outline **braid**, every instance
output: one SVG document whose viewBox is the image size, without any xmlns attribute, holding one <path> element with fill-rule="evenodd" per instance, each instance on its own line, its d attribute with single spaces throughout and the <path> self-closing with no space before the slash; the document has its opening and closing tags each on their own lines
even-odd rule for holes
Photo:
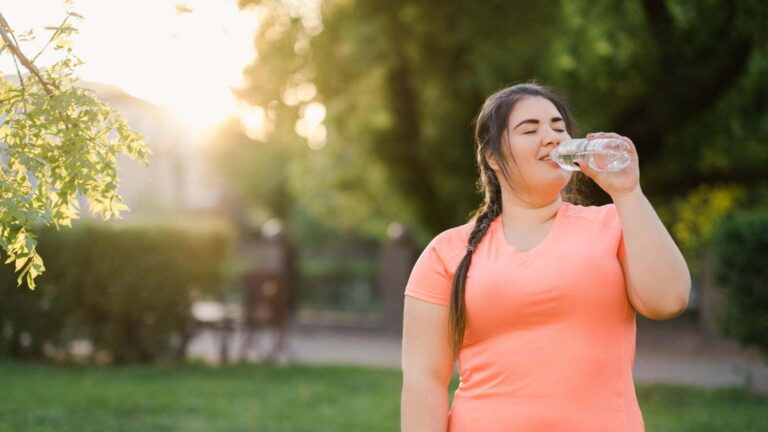
<svg viewBox="0 0 768 432">
<path fill-rule="evenodd" d="M 466 276 L 471 263 L 473 253 L 488 230 L 492 221 L 501 213 L 502 206 L 501 195 L 501 187 L 496 176 L 491 170 L 485 171 L 488 182 L 486 201 L 475 220 L 475 224 L 469 236 L 467 250 L 453 277 L 450 307 L 451 316 L 450 323 L 450 332 L 453 336 L 452 350 L 454 359 L 458 357 L 459 350 L 463 343 L 464 332 L 466 323 L 465 292 Z"/>
</svg>

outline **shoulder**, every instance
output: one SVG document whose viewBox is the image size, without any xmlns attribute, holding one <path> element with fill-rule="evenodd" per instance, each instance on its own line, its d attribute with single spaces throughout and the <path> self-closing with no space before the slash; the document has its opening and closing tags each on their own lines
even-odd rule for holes
<svg viewBox="0 0 768 432">
<path fill-rule="evenodd" d="M 466 250 L 469 237 L 475 223 L 474 219 L 464 224 L 446 229 L 435 236 L 425 248 L 425 252 L 429 251 L 433 253 L 445 263 L 451 262 L 460 253 L 462 257 Z"/>
<path fill-rule="evenodd" d="M 567 213 L 569 217 L 579 218 L 595 224 L 613 227 L 621 229 L 621 222 L 616 208 L 614 203 L 611 203 L 600 206 L 585 206 L 568 203 L 564 203 L 567 207 Z"/>
</svg>

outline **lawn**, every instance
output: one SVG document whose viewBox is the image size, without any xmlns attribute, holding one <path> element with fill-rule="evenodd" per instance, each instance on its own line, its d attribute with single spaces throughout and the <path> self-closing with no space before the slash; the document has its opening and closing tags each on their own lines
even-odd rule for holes
<svg viewBox="0 0 768 432">
<path fill-rule="evenodd" d="M 398 431 L 399 425 L 400 371 L 390 369 L 335 366 L 326 367 L 241 365 L 218 368 L 196 365 L 174 368 L 169 366 L 93 367 L 58 367 L 0 361 L 0 432 L 55 431 L 186 431 L 269 431 Z M 704 390 L 665 386 L 637 386 L 638 396 L 648 431 L 768 431 L 768 397 L 758 397 L 737 389 Z M 452 392 L 459 383 L 455 375 L 450 388 Z"/>
</svg>

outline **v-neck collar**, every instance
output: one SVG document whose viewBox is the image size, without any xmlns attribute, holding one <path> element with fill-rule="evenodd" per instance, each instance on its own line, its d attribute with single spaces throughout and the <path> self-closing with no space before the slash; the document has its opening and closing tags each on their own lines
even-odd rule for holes
<svg viewBox="0 0 768 432">
<path fill-rule="evenodd" d="M 532 248 L 526 251 L 522 251 L 508 243 L 504 232 L 501 214 L 494 219 L 491 225 L 496 242 L 501 250 L 512 255 L 523 257 L 527 257 L 536 253 L 540 250 L 546 247 L 548 243 L 552 241 L 552 238 L 556 236 L 559 227 L 566 211 L 566 206 L 570 206 L 570 203 L 563 201 L 558 209 L 553 222 L 547 234 L 539 243 Z"/>
</svg>

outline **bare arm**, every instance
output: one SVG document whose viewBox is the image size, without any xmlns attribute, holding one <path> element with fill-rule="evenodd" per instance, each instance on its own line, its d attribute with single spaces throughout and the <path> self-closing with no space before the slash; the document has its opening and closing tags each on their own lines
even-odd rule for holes
<svg viewBox="0 0 768 432">
<path fill-rule="evenodd" d="M 405 296 L 402 353 L 403 385 L 401 399 L 401 432 L 446 432 L 449 411 L 447 391 L 453 371 L 448 327 L 449 307 L 420 300 L 409 296 Z"/>
<path fill-rule="evenodd" d="M 691 288 L 691 277 L 685 259 L 648 200 L 639 188 L 634 192 L 613 198 L 623 226 L 626 255 L 620 262 L 624 271 L 629 298 L 635 309 L 648 318 L 658 320 L 668 319 L 678 315 L 684 311 L 687 305 Z"/>
</svg>

